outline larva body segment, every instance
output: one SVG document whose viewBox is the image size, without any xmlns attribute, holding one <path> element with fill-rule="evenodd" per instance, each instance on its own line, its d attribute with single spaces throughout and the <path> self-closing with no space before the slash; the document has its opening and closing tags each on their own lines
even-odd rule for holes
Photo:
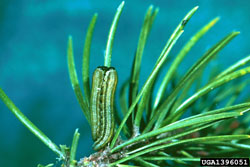
<svg viewBox="0 0 250 167">
<path fill-rule="evenodd" d="M 95 142 L 93 146 L 94 150 L 99 150 L 107 145 L 107 144 L 112 138 L 114 130 L 114 118 L 113 107 L 115 91 L 117 83 L 117 75 L 116 71 L 113 67 L 109 67 L 101 66 L 102 67 L 97 67 L 93 75 L 92 86 L 91 99 L 90 101 L 91 119 L 92 137 Z"/>
<path fill-rule="evenodd" d="M 99 91 L 100 91 L 103 78 L 103 71 L 97 68 L 94 73 L 93 75 L 92 84 L 91 98 L 90 102 L 91 120 L 92 137 L 94 141 L 96 140 L 99 133 L 100 133 L 100 128 L 99 130 L 100 124 L 100 120 L 101 118 L 99 117 L 98 110 L 99 99 L 98 96 L 100 95 Z"/>
</svg>

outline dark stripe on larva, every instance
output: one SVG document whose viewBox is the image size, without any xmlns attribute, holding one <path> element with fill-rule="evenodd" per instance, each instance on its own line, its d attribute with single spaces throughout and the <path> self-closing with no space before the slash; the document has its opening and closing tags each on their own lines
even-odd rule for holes
<svg viewBox="0 0 250 167">
<path fill-rule="evenodd" d="M 93 139 L 95 142 L 93 146 L 94 150 L 99 150 L 104 147 L 109 143 L 112 138 L 114 130 L 114 117 L 113 110 L 114 96 L 117 83 L 117 75 L 116 70 L 112 67 L 108 68 L 108 67 L 101 66 L 103 67 L 98 67 L 95 71 L 93 75 L 92 88 L 90 104 L 91 114 L 91 121 L 92 135 Z"/>
</svg>

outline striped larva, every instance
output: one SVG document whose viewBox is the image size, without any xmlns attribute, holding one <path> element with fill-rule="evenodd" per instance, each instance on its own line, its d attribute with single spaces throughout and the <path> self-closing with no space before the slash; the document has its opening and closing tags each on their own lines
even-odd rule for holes
<svg viewBox="0 0 250 167">
<path fill-rule="evenodd" d="M 112 138 L 114 131 L 114 115 L 113 110 L 114 96 L 117 83 L 117 75 L 116 71 L 113 67 L 99 66 L 94 72 L 92 82 L 92 87 L 90 103 L 91 120 L 92 136 L 92 137 L 95 142 L 93 146 L 94 150 L 99 150 L 104 147 L 109 143 Z"/>
</svg>

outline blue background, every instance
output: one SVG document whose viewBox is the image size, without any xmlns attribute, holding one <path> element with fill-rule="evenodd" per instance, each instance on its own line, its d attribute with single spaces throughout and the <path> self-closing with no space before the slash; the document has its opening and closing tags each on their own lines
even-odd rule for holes
<svg viewBox="0 0 250 167">
<path fill-rule="evenodd" d="M 34 1 L 22 0 L 0 0 L 0 86 L 28 118 L 34 123 L 57 144 L 63 144 L 70 145 L 74 131 L 77 127 L 81 133 L 77 158 L 87 156 L 93 152 L 90 128 L 80 109 L 70 84 L 67 68 L 66 55 L 67 40 L 69 33 L 73 36 L 75 59 L 79 78 L 81 74 L 82 51 L 87 27 L 92 16 L 97 11 L 99 15 L 94 33 L 91 55 L 90 69 L 91 73 L 98 66 L 103 64 L 103 57 L 110 25 L 117 7 L 121 1 L 117 0 L 39 0 Z M 140 0 L 126 1 L 118 26 L 113 49 L 112 65 L 117 69 L 119 77 L 118 90 L 123 81 L 128 78 L 132 62 L 145 12 L 150 4 L 159 7 L 160 11 L 156 19 L 145 50 L 142 62 L 142 73 L 141 84 L 145 81 L 167 40 L 177 25 L 189 10 L 198 4 L 200 8 L 187 25 L 184 33 L 173 49 L 171 55 L 176 55 L 186 41 L 201 27 L 215 17 L 220 16 L 220 20 L 210 32 L 195 46 L 181 65 L 180 73 L 188 69 L 205 51 L 227 34 L 234 30 L 242 32 L 219 54 L 218 60 L 213 65 L 223 68 L 249 54 L 249 36 L 250 0 Z M 0 102 L 0 166 L 21 167 L 21 166 L 32 167 L 39 163 L 44 164 L 55 162 L 56 155 L 51 151 L 23 126 L 8 110 L 2 102 Z"/>
</svg>

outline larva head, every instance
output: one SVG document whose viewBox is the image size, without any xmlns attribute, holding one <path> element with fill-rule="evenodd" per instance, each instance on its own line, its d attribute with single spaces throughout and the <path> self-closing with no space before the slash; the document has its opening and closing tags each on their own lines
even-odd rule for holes
<svg viewBox="0 0 250 167">
<path fill-rule="evenodd" d="M 114 67 L 98 66 L 94 72 L 92 82 L 93 82 L 92 87 L 94 83 L 95 82 L 99 83 L 99 87 L 101 85 L 107 84 L 114 85 L 112 86 L 116 87 L 117 81 L 118 80 L 117 77 L 117 73 Z M 92 89 L 93 91 L 93 88 Z"/>
</svg>

